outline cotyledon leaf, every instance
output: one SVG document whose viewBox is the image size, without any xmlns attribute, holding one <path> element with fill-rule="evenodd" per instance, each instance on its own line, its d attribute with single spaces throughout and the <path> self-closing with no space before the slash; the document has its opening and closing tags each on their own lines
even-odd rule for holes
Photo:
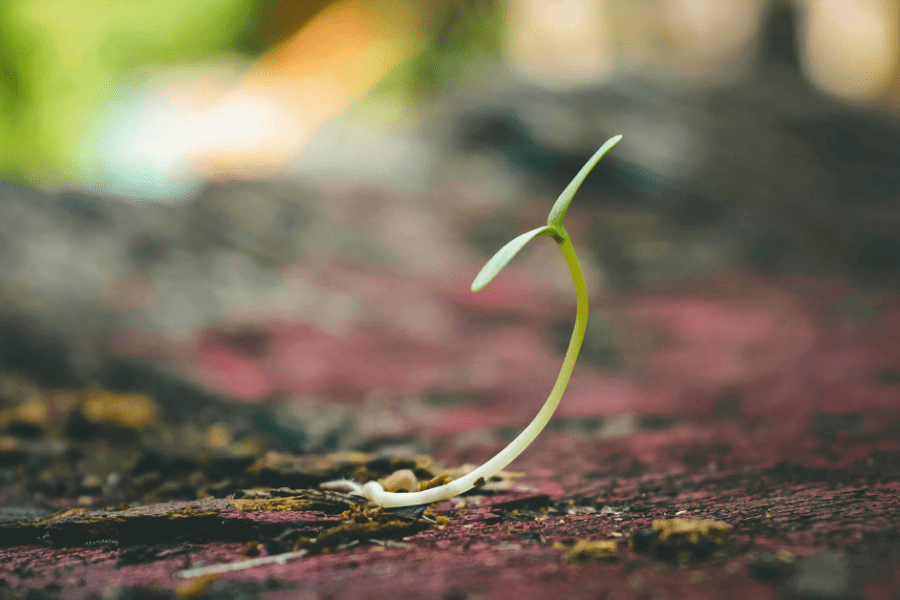
<svg viewBox="0 0 900 600">
<path fill-rule="evenodd" d="M 594 167 L 605 154 L 622 139 L 622 135 L 617 135 L 607 141 L 601 147 L 582 168 L 564 190 L 558 198 L 551 209 L 548 219 L 548 225 L 562 226 L 564 217 L 575 194 L 587 176 Z"/>
<path fill-rule="evenodd" d="M 547 225 L 529 231 L 518 236 L 509 242 L 504 246 L 489 260 L 476 277 L 473 282 L 471 287 L 472 291 L 478 291 L 485 287 L 509 262 L 530 240 L 539 235 L 552 235 L 556 232 L 556 228 L 551 225 Z"/>
</svg>

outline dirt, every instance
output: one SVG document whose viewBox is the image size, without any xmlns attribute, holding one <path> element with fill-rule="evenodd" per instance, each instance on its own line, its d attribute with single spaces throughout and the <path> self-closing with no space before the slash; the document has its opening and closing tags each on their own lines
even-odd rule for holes
<svg viewBox="0 0 900 600">
<path fill-rule="evenodd" d="M 89 388 L 42 384 L 22 374 L 2 375 L 0 415 L 0 541 L 2 593 L 14 597 L 45 598 L 130 597 L 267 598 L 290 597 L 371 598 L 656 597 L 679 598 L 884 598 L 900 588 L 900 392 L 894 379 L 880 375 L 897 369 L 899 351 L 887 344 L 897 321 L 891 306 L 873 316 L 834 319 L 828 303 L 801 303 L 798 290 L 786 305 L 784 289 L 756 286 L 750 295 L 734 287 L 726 294 L 633 300 L 628 310 L 665 334 L 641 360 L 615 375 L 587 366 L 576 377 L 552 426 L 506 472 L 459 498 L 423 508 L 394 511 L 366 508 L 361 499 L 317 489 L 320 482 L 337 479 L 396 481 L 424 489 L 465 472 L 519 433 L 513 423 L 527 419 L 541 398 L 535 389 L 514 406 L 506 399 L 515 388 L 504 378 L 491 391 L 459 390 L 438 395 L 400 393 L 350 405 L 340 400 L 277 400 L 242 405 L 200 387 L 181 398 L 99 383 Z M 819 341 L 796 352 L 798 325 L 788 340 L 721 319 L 741 312 L 804 325 Z M 730 374 L 700 369 L 706 345 L 736 348 Z M 315 451 L 310 440 L 328 440 L 323 424 L 336 430 L 342 452 Z M 233 570 L 186 581 L 179 572 L 227 564 Z M 634 399 L 629 413 L 612 408 L 623 392 Z M 142 389 L 179 389 L 151 379 Z M 649 401 L 662 387 L 680 392 Z M 549 376 L 537 375 L 535 386 L 549 389 Z M 420 452 L 437 448 L 440 461 Z M 618 387 L 627 375 L 633 388 Z M 146 379 L 163 375 L 143 370 Z"/>
<path fill-rule="evenodd" d="M 880 438 L 896 449 L 872 451 L 859 461 L 859 447 L 874 443 L 867 438 L 825 446 L 816 440 L 814 418 L 808 434 L 812 443 L 773 444 L 771 437 L 746 423 L 675 424 L 660 431 L 656 427 L 624 438 L 600 439 L 583 434 L 549 433 L 517 465 L 529 473 L 510 489 L 490 490 L 490 484 L 428 510 L 389 511 L 365 508 L 358 499 L 312 489 L 260 488 L 226 497 L 103 508 L 73 508 L 45 515 L 49 499 L 44 495 L 43 509 L 6 507 L 0 532 L 5 560 L 0 575 L 12 597 L 83 598 L 95 593 L 118 598 L 150 594 L 159 597 L 326 597 L 504 598 L 525 595 L 595 596 L 615 592 L 625 598 L 663 595 L 674 598 L 756 597 L 761 598 L 881 598 L 897 587 L 896 568 L 900 560 L 900 451 L 895 440 Z M 243 470 L 288 469 L 296 478 L 305 466 L 309 480 L 366 469 L 375 474 L 398 465 L 363 454 L 283 457 L 269 452 Z M 185 569 L 273 556 L 305 550 L 304 556 L 188 582 L 177 575 Z M 755 460 L 722 460 L 753 442 L 768 448 L 766 455 Z M 677 469 L 653 457 L 675 456 Z M 618 464 L 642 466 L 616 471 Z"/>
</svg>

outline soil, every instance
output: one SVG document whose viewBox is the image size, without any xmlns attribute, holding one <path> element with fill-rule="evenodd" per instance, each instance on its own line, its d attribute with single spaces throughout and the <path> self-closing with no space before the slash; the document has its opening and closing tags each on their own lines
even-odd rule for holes
<svg viewBox="0 0 900 600">
<path fill-rule="evenodd" d="M 514 435 L 552 382 L 552 373 L 531 373 L 538 387 L 515 407 L 507 400 L 521 388 L 503 378 L 485 388 L 412 393 L 402 390 L 353 403 L 338 399 L 329 379 L 321 380 L 320 398 L 236 403 L 220 392 L 183 383 L 183 397 L 167 375 L 128 361 L 140 386 L 98 381 L 91 389 L 48 385 L 20 372 L 0 377 L 2 391 L 0 577 L 4 596 L 26 598 L 148 597 L 249 598 L 498 598 L 558 596 L 568 598 L 887 598 L 900 589 L 900 388 L 897 383 L 897 307 L 882 305 L 876 313 L 835 316 L 834 304 L 820 299 L 842 297 L 833 284 L 736 278 L 726 286 L 687 295 L 607 301 L 601 310 L 638 315 L 657 340 L 621 371 L 583 365 L 550 428 L 505 474 L 452 501 L 400 512 L 369 508 L 358 498 L 318 489 L 318 483 L 343 477 L 363 481 L 399 473 L 399 482 L 414 476 L 422 486 L 452 476 L 455 468 L 487 458 Z M 536 347 L 520 351 L 553 356 L 553 317 L 526 319 Z M 465 318 L 484 323 L 498 308 L 471 306 Z M 483 341 L 502 356 L 505 334 L 492 331 Z M 243 359 L 263 367 L 274 360 L 258 350 Z M 731 343 L 731 370 L 714 366 Z M 259 338 L 284 335 L 283 328 L 258 328 Z M 204 574 L 203 567 L 232 563 L 229 572 Z M 420 362 L 411 358 L 407 377 L 420 376 Z M 435 450 L 442 465 L 421 451 Z"/>
</svg>

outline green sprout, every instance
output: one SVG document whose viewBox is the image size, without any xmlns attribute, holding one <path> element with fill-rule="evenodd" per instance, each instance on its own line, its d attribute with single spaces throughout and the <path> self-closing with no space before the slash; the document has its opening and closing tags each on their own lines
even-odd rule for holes
<svg viewBox="0 0 900 600">
<path fill-rule="evenodd" d="M 434 488 L 410 493 L 386 492 L 380 483 L 372 481 L 361 485 L 353 481 L 343 480 L 324 483 L 322 487 L 333 489 L 349 489 L 351 493 L 359 495 L 380 506 L 388 508 L 420 505 L 446 500 L 483 484 L 507 466 L 527 448 L 545 427 L 558 405 L 570 378 L 585 335 L 588 312 L 588 293 L 582 271 L 569 236 L 562 223 L 572 199 L 584 180 L 597 163 L 623 137 L 619 135 L 610 139 L 594 154 L 557 199 L 549 214 L 547 224 L 522 234 L 510 241 L 490 259 L 473 281 L 472 290 L 477 292 L 489 284 L 520 250 L 532 239 L 540 236 L 551 237 L 560 247 L 573 279 L 577 303 L 576 318 L 572 335 L 558 378 L 545 403 L 531 423 L 511 442 L 491 459 L 464 476 Z"/>
</svg>

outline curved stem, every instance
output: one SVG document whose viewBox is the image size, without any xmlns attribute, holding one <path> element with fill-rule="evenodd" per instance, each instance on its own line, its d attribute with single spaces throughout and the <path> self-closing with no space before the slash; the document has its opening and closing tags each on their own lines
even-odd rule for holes
<svg viewBox="0 0 900 600">
<path fill-rule="evenodd" d="M 398 493 L 386 492 L 378 482 L 370 482 L 360 487 L 359 492 L 369 500 L 383 507 L 399 507 L 419 505 L 445 500 L 460 494 L 484 483 L 518 457 L 539 434 L 547 424 L 558 405 L 570 378 L 585 335 L 588 312 L 588 296 L 585 280 L 573 246 L 565 229 L 560 225 L 555 225 L 554 239 L 561 248 L 573 279 L 577 301 L 576 319 L 571 339 L 558 378 L 545 403 L 531 423 L 511 442 L 495 456 L 465 476 L 438 487 L 413 493 Z"/>
</svg>

